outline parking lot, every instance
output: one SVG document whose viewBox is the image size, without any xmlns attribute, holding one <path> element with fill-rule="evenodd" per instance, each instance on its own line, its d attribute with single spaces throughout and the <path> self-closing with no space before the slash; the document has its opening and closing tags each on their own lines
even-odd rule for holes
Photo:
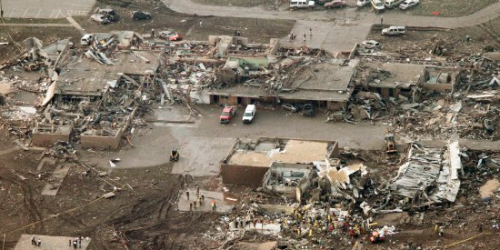
<svg viewBox="0 0 500 250">
<path fill-rule="evenodd" d="M 277 137 L 292 138 L 297 138 L 339 141 L 339 146 L 367 150 L 381 150 L 384 146 L 384 138 L 386 126 L 382 125 L 339 123 L 326 123 L 324 113 L 319 113 L 313 118 L 304 117 L 297 113 L 293 113 L 279 109 L 274 110 L 264 109 L 258 109 L 254 122 L 250 124 L 243 124 L 241 120 L 244 108 L 239 107 L 235 116 L 229 124 L 220 124 L 219 119 L 222 107 L 214 105 L 207 106 L 203 105 L 198 107 L 202 115 L 193 123 L 149 123 L 147 128 L 137 129 L 132 138 L 133 147 L 124 147 L 116 152 L 81 152 L 87 155 L 86 159 L 92 159 L 93 163 L 106 168 L 110 167 L 108 159 L 120 158 L 121 162 L 117 163 L 117 168 L 137 168 L 161 165 L 169 161 L 170 151 L 174 148 L 180 149 L 180 160 L 173 169 L 173 173 L 188 173 L 195 176 L 216 174 L 219 168 L 218 163 L 228 151 L 237 138 Z M 159 115 L 155 117 L 166 117 L 170 120 L 181 120 L 187 118 L 188 110 L 183 106 L 170 106 L 170 116 Z"/>
<path fill-rule="evenodd" d="M 63 18 L 69 16 L 86 16 L 95 3 L 95 0 L 67 0 L 63 1 L 53 0 L 45 0 L 41 1 L 37 0 L 4 0 L 2 1 L 5 18 Z"/>
</svg>

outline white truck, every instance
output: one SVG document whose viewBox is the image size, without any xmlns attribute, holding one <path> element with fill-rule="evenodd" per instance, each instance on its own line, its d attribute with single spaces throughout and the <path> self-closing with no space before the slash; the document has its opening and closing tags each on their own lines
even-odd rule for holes
<svg viewBox="0 0 500 250">
<path fill-rule="evenodd" d="M 309 8 L 311 9 L 315 7 L 315 1 L 305 0 L 291 0 L 290 3 L 290 9 L 293 10 L 300 9 Z"/>
</svg>

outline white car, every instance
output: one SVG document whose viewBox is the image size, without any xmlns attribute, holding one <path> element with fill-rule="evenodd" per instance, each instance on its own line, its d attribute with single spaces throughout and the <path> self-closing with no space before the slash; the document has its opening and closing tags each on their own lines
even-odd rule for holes
<svg viewBox="0 0 500 250">
<path fill-rule="evenodd" d="M 100 24 L 106 24 L 110 23 L 110 21 L 105 15 L 101 14 L 92 14 L 90 18 L 91 20 L 96 22 Z"/>
<path fill-rule="evenodd" d="M 362 42 L 362 46 L 368 49 L 380 48 L 380 43 L 374 40 L 367 40 Z"/>
<path fill-rule="evenodd" d="M 387 28 L 382 29 L 382 30 L 381 34 L 384 35 L 390 36 L 403 35 L 406 33 L 406 27 L 404 26 L 389 26 L 391 27 Z"/>
<path fill-rule="evenodd" d="M 366 6 L 370 4 L 370 0 L 358 0 L 356 4 L 358 7 L 362 7 Z"/>
<path fill-rule="evenodd" d="M 419 4 L 419 0 L 406 0 L 398 6 L 402 10 L 407 10 Z"/>
<path fill-rule="evenodd" d="M 385 0 L 384 3 L 386 9 L 390 9 L 398 7 L 404 0 Z"/>
<path fill-rule="evenodd" d="M 383 0 L 371 0 L 372 9 L 376 12 L 382 12 L 386 9 L 385 8 Z"/>
</svg>

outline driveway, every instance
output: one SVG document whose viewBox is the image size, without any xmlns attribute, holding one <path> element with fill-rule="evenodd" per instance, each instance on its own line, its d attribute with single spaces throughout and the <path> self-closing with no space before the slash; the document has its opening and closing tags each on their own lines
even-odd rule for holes
<svg viewBox="0 0 500 250">
<path fill-rule="evenodd" d="M 70 16 L 86 16 L 95 3 L 95 0 L 4 0 L 2 1 L 5 18 L 64 18 Z"/>
</svg>

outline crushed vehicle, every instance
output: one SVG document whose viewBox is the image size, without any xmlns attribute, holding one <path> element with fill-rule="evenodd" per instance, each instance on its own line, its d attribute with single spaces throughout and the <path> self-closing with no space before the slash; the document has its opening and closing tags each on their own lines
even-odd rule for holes
<svg viewBox="0 0 500 250">
<path fill-rule="evenodd" d="M 388 28 L 384 28 L 381 33 L 383 35 L 394 36 L 398 35 L 402 35 L 406 33 L 406 27 L 404 26 L 391 26 Z"/>
<path fill-rule="evenodd" d="M 90 18 L 91 20 L 103 25 L 108 24 L 111 22 L 105 15 L 99 14 L 92 14 Z"/>
<path fill-rule="evenodd" d="M 384 2 L 381 0 L 371 0 L 372 9 L 376 12 L 381 12 L 385 10 Z"/>
<path fill-rule="evenodd" d="M 347 6 L 347 2 L 343 0 L 333 0 L 335 1 L 328 2 L 324 4 L 324 7 L 327 8 L 342 8 Z"/>
<path fill-rule="evenodd" d="M 178 33 L 173 31 L 168 30 L 166 31 L 161 31 L 159 32 L 159 36 L 160 38 L 172 41 L 180 41 L 184 38 L 183 37 L 182 35 Z"/>
<path fill-rule="evenodd" d="M 418 5 L 419 4 L 419 0 L 406 0 L 400 4 L 399 7 L 402 10 L 407 10 Z"/>
<path fill-rule="evenodd" d="M 405 0 L 385 0 L 384 3 L 385 8 L 388 9 L 392 9 L 397 7 Z"/>
<path fill-rule="evenodd" d="M 370 49 L 376 48 L 380 48 L 380 43 L 374 40 L 367 40 L 365 41 L 364 41 L 360 44 L 364 47 Z"/>
<path fill-rule="evenodd" d="M 98 8 L 94 11 L 94 13 L 103 15 L 106 18 L 110 21 L 114 21 L 113 22 L 121 20 L 119 14 L 114 11 L 113 9 L 108 8 L 104 9 Z"/>
<path fill-rule="evenodd" d="M 363 7 L 368 5 L 372 2 L 369 0 L 357 0 L 356 5 L 358 7 Z"/>
<path fill-rule="evenodd" d="M 235 116 L 236 110 L 233 106 L 228 106 L 224 108 L 220 116 L 220 122 L 221 124 L 225 124 L 229 123 L 231 119 Z"/>
<path fill-rule="evenodd" d="M 308 8 L 314 8 L 316 3 L 314 2 L 316 1 L 300 0 L 294 0 L 290 1 L 290 9 L 292 10 Z"/>
<path fill-rule="evenodd" d="M 148 20 L 152 18 L 152 17 L 151 13 L 147 12 L 139 11 L 134 11 L 133 10 L 132 15 L 133 20 L 137 21 L 142 20 Z"/>
<path fill-rule="evenodd" d="M 314 117 L 315 115 L 316 109 L 314 105 L 310 103 L 306 104 L 305 104 L 302 109 L 302 115 L 308 117 Z"/>
<path fill-rule="evenodd" d="M 86 34 L 81 38 L 80 43 L 80 45 L 84 46 L 88 46 L 91 45 L 94 39 L 94 35 L 92 34 Z"/>
</svg>

